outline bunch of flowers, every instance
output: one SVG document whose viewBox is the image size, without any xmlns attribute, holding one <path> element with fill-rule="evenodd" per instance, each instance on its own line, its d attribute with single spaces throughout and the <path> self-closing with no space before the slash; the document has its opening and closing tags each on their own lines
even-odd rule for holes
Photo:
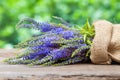
<svg viewBox="0 0 120 80">
<path fill-rule="evenodd" d="M 43 32 L 39 35 L 33 36 L 29 39 L 20 43 L 17 45 L 15 46 L 18 48 L 24 48 L 24 51 L 16 56 L 15 58 L 11 58 L 4 60 L 7 62 L 11 64 L 19 64 L 36 65 L 42 65 L 46 66 L 55 65 L 62 65 L 78 63 L 87 61 L 91 60 L 89 59 L 90 53 L 90 48 L 92 41 L 92 40 L 94 36 L 94 29 L 92 25 L 91 27 L 87 19 L 87 21 L 86 24 L 82 27 L 77 26 L 77 28 L 75 27 L 76 28 L 71 27 L 67 24 L 63 23 L 56 23 L 42 22 L 38 22 L 30 18 L 24 18 L 26 19 L 22 19 L 17 25 L 17 28 L 31 28 L 39 30 L 41 32 Z M 56 18 L 59 19 L 61 18 Z M 26 22 L 28 23 L 25 23 Z"/>
</svg>

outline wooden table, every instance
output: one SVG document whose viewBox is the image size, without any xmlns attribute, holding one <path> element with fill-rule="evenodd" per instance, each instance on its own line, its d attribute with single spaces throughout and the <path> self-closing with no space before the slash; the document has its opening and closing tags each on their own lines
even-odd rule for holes
<svg viewBox="0 0 120 80">
<path fill-rule="evenodd" d="M 16 54 L 20 52 L 20 50 L 13 49 L 9 50 L 4 49 L 0 49 L 0 80 L 120 80 L 120 68 L 119 64 L 109 65 L 102 65 L 86 64 L 79 64 L 63 66 L 59 66 L 53 67 L 54 66 L 46 67 L 37 66 L 33 66 L 29 67 L 31 66 L 21 65 L 10 65 L 6 63 L 5 63 L 1 61 L 8 57 L 12 57 Z"/>
</svg>

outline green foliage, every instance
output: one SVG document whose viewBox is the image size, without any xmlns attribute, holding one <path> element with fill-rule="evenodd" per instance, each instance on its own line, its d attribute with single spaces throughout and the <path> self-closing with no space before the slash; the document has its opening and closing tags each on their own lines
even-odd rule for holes
<svg viewBox="0 0 120 80">
<path fill-rule="evenodd" d="M 21 18 L 28 17 L 35 18 L 36 20 L 45 21 L 57 21 L 50 17 L 55 16 L 57 16 L 62 18 L 65 20 L 60 19 L 62 22 L 67 24 L 64 20 L 72 24 L 76 24 L 80 25 L 84 24 L 87 18 L 89 18 L 90 22 L 92 22 L 99 19 L 105 19 L 110 21 L 114 23 L 119 23 L 120 21 L 120 10 L 119 12 L 120 6 L 120 1 L 118 0 L 80 0 L 0 0 L 0 47 L 12 47 L 12 45 L 16 44 L 20 41 L 22 41 L 28 38 L 33 33 L 37 33 L 34 31 L 29 31 L 22 29 L 17 31 L 15 27 L 15 25 Z"/>
<path fill-rule="evenodd" d="M 90 38 L 93 38 L 95 34 L 94 26 L 91 26 L 88 21 L 88 19 L 86 23 L 83 27 L 80 27 L 80 32 L 84 37 L 84 42 L 85 42 L 90 45 L 91 45 L 92 42 L 91 42 Z M 78 27 L 78 29 L 79 29 L 79 28 Z"/>
</svg>

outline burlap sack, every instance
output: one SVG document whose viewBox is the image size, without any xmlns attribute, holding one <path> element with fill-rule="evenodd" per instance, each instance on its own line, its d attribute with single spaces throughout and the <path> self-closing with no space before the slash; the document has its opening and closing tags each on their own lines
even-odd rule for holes
<svg viewBox="0 0 120 80">
<path fill-rule="evenodd" d="M 93 42 L 91 46 L 91 53 L 90 58 L 93 63 L 98 64 L 111 64 L 111 59 L 109 55 L 107 55 L 111 53 L 108 52 L 108 46 L 109 46 L 112 34 L 112 28 L 113 30 L 112 23 L 109 22 L 104 20 L 99 20 L 101 21 L 97 21 L 93 23 L 95 30 L 95 36 L 93 40 Z"/>
<path fill-rule="evenodd" d="M 110 53 L 109 54 L 112 59 L 117 62 L 120 63 L 120 24 L 113 24 L 113 28 L 111 41 L 109 46 L 108 50 Z"/>
<path fill-rule="evenodd" d="M 93 23 L 93 24 L 95 28 L 95 34 L 96 34 L 93 41 L 91 48 L 91 55 L 90 57 L 92 62 L 96 64 L 109 64 L 111 63 L 111 59 L 119 63 L 120 63 L 120 24 L 113 24 L 109 22 L 104 20 L 99 20 L 101 21 L 97 21 Z"/>
</svg>

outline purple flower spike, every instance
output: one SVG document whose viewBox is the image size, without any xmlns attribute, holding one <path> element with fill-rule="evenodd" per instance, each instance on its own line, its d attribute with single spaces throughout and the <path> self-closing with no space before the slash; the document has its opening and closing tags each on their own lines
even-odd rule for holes
<svg viewBox="0 0 120 80">
<path fill-rule="evenodd" d="M 43 23 L 43 22 L 39 23 L 36 25 L 35 23 L 34 26 L 35 27 L 43 32 L 53 31 L 55 33 L 65 30 L 61 27 L 59 27 L 56 25 L 46 22 Z"/>
<path fill-rule="evenodd" d="M 51 52 L 53 56 L 52 60 L 58 60 L 56 59 L 66 58 L 71 56 L 72 50 L 68 49 L 64 49 L 60 50 L 61 49 L 57 49 Z"/>
<path fill-rule="evenodd" d="M 40 49 L 38 51 L 38 47 L 37 47 L 35 52 L 31 53 L 30 54 L 23 57 L 25 60 L 28 59 L 35 59 L 37 57 L 41 57 L 41 58 L 46 56 L 46 55 L 50 53 L 50 51 L 51 51 L 55 48 L 45 47 L 41 47 L 39 46 Z M 35 51 L 35 46 L 34 49 Z"/>
<path fill-rule="evenodd" d="M 59 34 L 63 36 L 63 38 L 68 39 L 74 38 L 75 34 L 75 32 L 73 31 L 68 30 L 66 31 L 62 31 L 57 34 Z"/>
<path fill-rule="evenodd" d="M 62 28 L 55 28 L 51 31 L 54 33 L 59 33 L 65 30 Z"/>
<path fill-rule="evenodd" d="M 51 31 L 51 30 L 55 28 L 55 26 L 46 22 L 42 23 L 39 23 L 38 28 L 43 32 Z"/>
</svg>

